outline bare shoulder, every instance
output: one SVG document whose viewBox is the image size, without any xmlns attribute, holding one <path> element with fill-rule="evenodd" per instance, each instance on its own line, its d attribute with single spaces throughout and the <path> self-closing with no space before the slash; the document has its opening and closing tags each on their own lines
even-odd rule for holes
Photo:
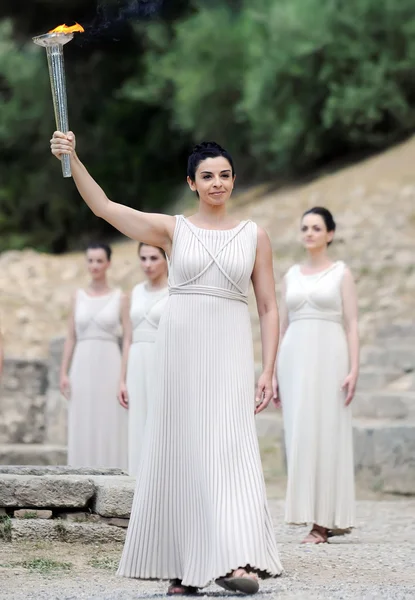
<svg viewBox="0 0 415 600">
<path fill-rule="evenodd" d="M 346 281 L 354 281 L 354 278 L 350 268 L 349 268 L 347 264 L 343 263 L 343 280 Z"/>
<path fill-rule="evenodd" d="M 258 240 L 264 240 L 264 239 L 269 241 L 270 239 L 270 238 L 266 230 L 262 227 L 256 224 L 257 230 Z"/>
<path fill-rule="evenodd" d="M 343 293 L 352 294 L 356 295 L 356 285 L 354 277 L 350 269 L 347 265 L 344 265 L 343 270 L 341 281 L 341 286 Z"/>
<path fill-rule="evenodd" d="M 263 228 L 257 225 L 257 249 L 261 251 L 261 250 L 266 251 L 271 249 L 271 243 L 270 238 L 266 230 Z"/>
</svg>

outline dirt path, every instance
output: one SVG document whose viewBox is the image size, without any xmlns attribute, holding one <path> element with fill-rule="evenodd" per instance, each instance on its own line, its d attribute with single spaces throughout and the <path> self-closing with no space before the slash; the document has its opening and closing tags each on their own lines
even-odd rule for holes
<svg viewBox="0 0 415 600">
<path fill-rule="evenodd" d="M 283 600 L 367 600 L 415 600 L 415 500 L 362 500 L 358 502 L 358 526 L 351 535 L 341 538 L 333 538 L 329 544 L 313 547 L 298 545 L 307 529 L 288 527 L 282 524 L 283 514 L 283 501 L 276 498 L 279 494 L 277 489 L 270 502 L 276 526 L 276 533 L 285 572 L 281 578 L 264 582 L 258 597 L 262 600 L 278 599 Z M 104 545 L 84 546 L 75 544 L 22 542 L 13 544 L 4 543 L 0 544 L 0 600 L 133 600 L 165 597 L 166 583 L 137 581 L 119 578 L 115 574 L 122 545 Z M 207 598 L 222 598 L 228 596 L 219 588 L 213 585 L 201 592 L 199 596 Z"/>
</svg>

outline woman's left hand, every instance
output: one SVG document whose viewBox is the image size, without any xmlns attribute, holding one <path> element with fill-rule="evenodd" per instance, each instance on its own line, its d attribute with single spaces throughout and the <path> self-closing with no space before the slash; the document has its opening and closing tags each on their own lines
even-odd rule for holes
<svg viewBox="0 0 415 600">
<path fill-rule="evenodd" d="M 264 410 L 269 404 L 273 397 L 272 374 L 262 373 L 258 380 L 257 387 L 255 402 L 256 402 L 255 414 L 257 414 Z"/>
<path fill-rule="evenodd" d="M 349 406 L 353 399 L 355 393 L 358 375 L 351 372 L 345 379 L 341 389 L 346 393 L 345 406 Z"/>
<path fill-rule="evenodd" d="M 120 386 L 118 396 L 118 400 L 120 404 L 123 408 L 128 409 L 129 407 L 129 399 L 128 394 L 127 387 L 125 383 L 121 383 Z"/>
</svg>

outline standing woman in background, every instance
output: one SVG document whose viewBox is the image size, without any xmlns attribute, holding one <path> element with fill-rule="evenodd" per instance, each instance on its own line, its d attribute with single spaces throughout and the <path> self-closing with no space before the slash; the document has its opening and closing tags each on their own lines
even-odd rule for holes
<svg viewBox="0 0 415 600">
<path fill-rule="evenodd" d="M 65 343 L 61 367 L 60 388 L 63 395 L 69 400 L 68 417 L 68 464 L 72 466 L 106 468 L 116 467 L 127 469 L 127 412 L 117 401 L 121 372 L 121 354 L 118 341 L 121 327 L 128 328 L 129 321 L 128 304 L 120 289 L 110 289 L 107 280 L 107 271 L 110 265 L 111 249 L 105 244 L 89 244 L 86 253 L 87 265 L 91 280 L 87 288 L 77 290 L 69 317 L 68 334 Z"/>
<path fill-rule="evenodd" d="M 291 266 L 284 279 L 281 306 L 281 341 L 277 363 L 277 377 L 283 412 L 288 470 L 288 482 L 286 504 L 286 522 L 293 524 L 312 524 L 312 529 L 303 542 L 316 544 L 326 542 L 330 533 L 347 531 L 355 525 L 355 510 L 352 417 L 350 404 L 354 395 L 359 369 L 359 345 L 357 315 L 357 299 L 354 281 L 349 269 L 342 261 L 332 262 L 326 251 L 333 239 L 336 225 L 331 214 L 326 208 L 315 207 L 303 214 L 301 225 L 302 241 L 307 253 L 304 263 Z"/>
<path fill-rule="evenodd" d="M 138 250 L 140 262 L 147 280 L 135 286 L 132 291 L 130 312 L 131 330 L 129 335 L 124 336 L 121 383 L 119 397 L 121 405 L 129 409 L 128 440 L 128 473 L 133 476 L 137 476 L 142 444 L 144 434 L 148 407 L 151 401 L 155 383 L 153 374 L 155 339 L 161 317 L 169 296 L 167 282 L 168 269 L 166 256 L 163 249 L 145 244 L 141 242 Z"/>
</svg>

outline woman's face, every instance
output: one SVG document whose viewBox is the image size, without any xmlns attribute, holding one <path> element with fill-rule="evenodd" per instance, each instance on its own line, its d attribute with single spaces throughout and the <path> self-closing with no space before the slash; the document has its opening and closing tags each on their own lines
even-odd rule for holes
<svg viewBox="0 0 415 600">
<path fill-rule="evenodd" d="M 110 265 L 110 261 L 108 260 L 107 255 L 104 249 L 99 248 L 95 249 L 88 249 L 86 253 L 86 258 L 88 271 L 91 276 L 93 280 L 100 280 L 104 278 L 106 274 L 106 272 Z"/>
<path fill-rule="evenodd" d="M 228 160 L 224 156 L 204 159 L 199 165 L 196 171 L 194 182 L 188 176 L 187 180 L 190 188 L 199 193 L 200 202 L 201 201 L 211 206 L 219 206 L 225 204 L 231 195 L 234 185 L 235 178 L 232 174 L 232 169 Z"/>
<path fill-rule="evenodd" d="M 156 281 L 167 274 L 167 262 L 166 260 L 158 248 L 151 246 L 143 245 L 140 250 L 139 255 L 141 265 L 145 275 L 150 282 Z"/>
<path fill-rule="evenodd" d="M 302 242 L 305 249 L 311 251 L 321 250 L 326 248 L 329 242 L 331 242 L 334 236 L 334 232 L 328 232 L 323 218 L 317 214 L 309 213 L 303 217 L 301 225 L 301 232 Z"/>
</svg>

